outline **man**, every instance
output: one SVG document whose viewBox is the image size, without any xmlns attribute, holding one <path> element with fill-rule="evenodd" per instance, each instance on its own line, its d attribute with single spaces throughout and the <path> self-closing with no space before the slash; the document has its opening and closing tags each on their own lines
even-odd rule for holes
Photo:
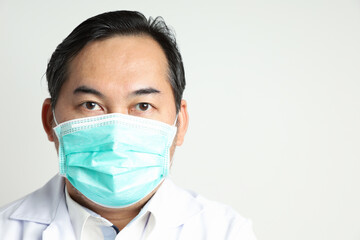
<svg viewBox="0 0 360 240">
<path fill-rule="evenodd" d="M 0 239 L 151 239 L 255 239 L 250 222 L 240 216 L 229 207 L 207 200 L 200 196 L 176 187 L 167 177 L 175 147 L 182 144 L 188 125 L 187 102 L 181 98 L 185 87 L 185 79 L 182 59 L 172 34 L 161 19 L 147 20 L 140 12 L 118 11 L 101 14 L 87 20 L 78 26 L 56 49 L 49 62 L 46 75 L 51 98 L 45 100 L 42 109 L 42 122 L 49 140 L 54 142 L 59 156 L 60 174 L 51 179 L 45 186 L 22 199 L 8 205 L 0 210 Z"/>
</svg>

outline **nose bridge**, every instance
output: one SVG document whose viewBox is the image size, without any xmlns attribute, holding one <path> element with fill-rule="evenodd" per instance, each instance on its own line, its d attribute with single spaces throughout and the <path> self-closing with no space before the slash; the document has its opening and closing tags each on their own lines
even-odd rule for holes
<svg viewBox="0 0 360 240">
<path fill-rule="evenodd" d="M 114 113 L 129 114 L 128 106 L 126 105 L 124 101 L 116 101 L 116 102 L 112 104 L 112 106 L 108 109 L 108 113 Z"/>
</svg>

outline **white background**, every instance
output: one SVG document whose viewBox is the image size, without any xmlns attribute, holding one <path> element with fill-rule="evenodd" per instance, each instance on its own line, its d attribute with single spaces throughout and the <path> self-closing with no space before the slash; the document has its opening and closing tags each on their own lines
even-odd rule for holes
<svg viewBox="0 0 360 240">
<path fill-rule="evenodd" d="M 44 1 L 28 1 L 0 0 L 0 114 L 0 180 L 1 184 L 0 205 L 16 199 L 40 187 L 58 171 L 56 152 L 43 131 L 40 117 L 42 101 L 48 95 L 45 74 L 47 62 L 55 48 L 78 24 L 87 18 L 105 11 L 121 9 L 133 9 L 141 11 L 147 16 L 161 16 L 175 29 L 180 49 L 184 58 L 187 80 L 185 95 L 189 105 L 190 124 L 185 143 L 177 152 L 172 172 L 173 178 L 179 185 L 196 191 L 209 198 L 231 205 L 245 217 L 252 219 L 258 239 L 283 240 L 325 239 L 358 240 L 360 236 L 360 95 L 360 1 L 351 0 L 291 0 L 183 1 Z"/>
</svg>

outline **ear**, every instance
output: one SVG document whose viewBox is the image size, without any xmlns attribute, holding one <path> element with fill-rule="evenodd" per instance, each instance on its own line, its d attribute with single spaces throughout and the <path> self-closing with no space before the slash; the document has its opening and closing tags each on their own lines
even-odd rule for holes
<svg viewBox="0 0 360 240">
<path fill-rule="evenodd" d="M 53 127 L 53 115 L 51 106 L 51 102 L 50 98 L 46 98 L 42 106 L 42 121 L 43 127 L 48 137 L 48 140 L 52 142 L 54 142 Z"/>
<path fill-rule="evenodd" d="M 179 146 L 181 146 L 184 140 L 185 135 L 187 131 L 189 120 L 189 118 L 187 110 L 187 103 L 184 99 L 183 101 L 182 99 L 180 109 L 177 122 L 177 129 L 178 127 L 177 134 L 176 145 Z"/>
</svg>

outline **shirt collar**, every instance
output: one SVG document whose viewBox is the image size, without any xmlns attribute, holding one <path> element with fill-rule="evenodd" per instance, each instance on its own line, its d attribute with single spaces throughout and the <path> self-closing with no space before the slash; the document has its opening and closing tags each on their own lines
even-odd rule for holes
<svg viewBox="0 0 360 240">
<path fill-rule="evenodd" d="M 196 196 L 192 195 L 191 193 L 180 188 L 175 185 L 170 178 L 166 178 L 165 180 L 157 191 L 147 204 L 146 207 L 146 211 L 149 211 L 153 216 L 155 220 L 155 224 L 159 224 L 165 226 L 176 227 L 186 222 L 190 218 L 195 215 L 200 213 L 203 209 L 203 205 L 197 201 Z"/>
<path fill-rule="evenodd" d="M 79 204 L 72 199 L 69 194 L 66 187 L 65 188 L 65 197 L 71 222 L 72 223 L 76 239 L 81 239 L 81 236 L 86 223 L 89 221 L 96 219 L 97 225 L 110 227 L 113 225 L 111 222 L 92 211 L 91 210 L 84 207 Z"/>
<path fill-rule="evenodd" d="M 92 221 L 93 222 L 89 224 L 95 225 L 99 227 L 112 227 L 113 225 L 111 222 L 94 212 L 87 208 L 81 205 L 72 199 L 69 194 L 65 186 L 65 198 L 68 209 L 69 214 L 76 238 L 77 239 L 81 239 L 81 237 L 85 228 L 85 225 Z M 148 207 L 150 200 L 144 206 L 139 213 L 126 227 L 130 227 L 133 223 L 134 224 L 148 213 Z"/>
<path fill-rule="evenodd" d="M 201 212 L 204 206 L 197 201 L 196 196 L 176 186 L 168 177 L 162 184 L 158 190 L 144 207 L 139 216 L 148 212 L 152 214 L 157 223 L 176 227 L 186 222 L 191 217 Z M 52 179 L 42 188 L 31 194 L 26 198 L 23 201 L 10 217 L 13 219 L 32 221 L 45 224 L 49 224 L 54 218 L 59 204 L 63 201 L 65 202 L 64 185 L 64 179 L 59 174 Z M 46 201 L 39 201 L 39 199 L 46 199 Z M 83 207 L 75 202 L 81 209 Z M 44 209 L 43 211 L 39 211 L 39 209 Z"/>
</svg>

